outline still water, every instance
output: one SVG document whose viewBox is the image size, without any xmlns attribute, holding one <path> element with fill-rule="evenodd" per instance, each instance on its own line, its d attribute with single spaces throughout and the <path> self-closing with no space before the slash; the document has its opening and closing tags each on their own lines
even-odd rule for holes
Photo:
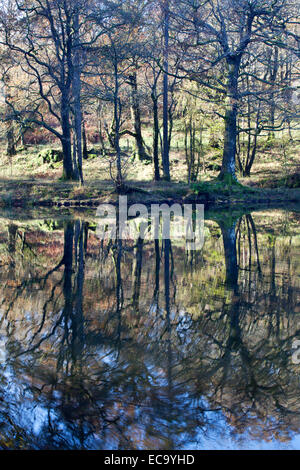
<svg viewBox="0 0 300 470">
<path fill-rule="evenodd" d="M 97 220 L 91 215 L 79 214 L 72 217 L 0 213 L 0 449 L 287 449 L 300 449 L 300 356 L 295 353 L 295 341 L 300 339 L 300 207 L 289 209 L 259 210 L 243 215 L 210 211 L 206 213 L 204 248 L 189 254 L 180 243 L 165 241 L 99 241 L 96 232 Z"/>
</svg>

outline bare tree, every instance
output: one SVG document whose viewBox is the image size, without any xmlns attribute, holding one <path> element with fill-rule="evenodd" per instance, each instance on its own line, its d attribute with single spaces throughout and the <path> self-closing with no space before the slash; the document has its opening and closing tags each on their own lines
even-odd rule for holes
<svg viewBox="0 0 300 470">
<path fill-rule="evenodd" d="M 190 79 L 197 81 L 216 93 L 224 99 L 225 112 L 223 116 L 225 121 L 224 146 L 222 168 L 219 178 L 230 183 L 236 179 L 237 127 L 237 118 L 239 113 L 241 101 L 248 95 L 249 91 L 242 93 L 240 89 L 241 66 L 251 47 L 264 43 L 271 47 L 290 48 L 291 54 L 296 52 L 295 35 L 289 33 L 289 28 L 298 16 L 297 7 L 297 1 L 277 0 L 273 1 L 263 0 L 226 0 L 222 1 L 216 0 L 197 1 L 193 0 L 183 0 L 178 3 L 177 14 L 177 44 L 185 54 L 186 63 L 180 67 Z M 266 80 L 266 84 L 270 85 L 270 80 Z M 262 78 L 257 76 L 258 82 Z"/>
<path fill-rule="evenodd" d="M 83 27 L 89 18 L 87 4 L 79 0 L 75 2 L 68 0 L 35 0 L 28 2 L 22 0 L 14 2 L 17 8 L 17 14 L 14 25 L 15 29 L 13 37 L 10 33 L 10 24 L 7 20 L 7 15 L 2 15 L 1 44 L 9 49 L 10 53 L 16 55 L 20 58 L 23 71 L 30 77 L 32 94 L 30 104 L 14 111 L 16 119 L 22 118 L 25 123 L 33 123 L 44 128 L 60 140 L 63 151 L 63 176 L 67 179 L 77 179 L 78 172 L 72 160 L 72 114 L 74 114 L 77 158 L 75 165 L 79 167 L 79 173 L 82 182 L 81 117 L 80 101 L 81 89 L 81 49 L 85 46 L 94 42 L 97 32 L 84 37 Z"/>
</svg>

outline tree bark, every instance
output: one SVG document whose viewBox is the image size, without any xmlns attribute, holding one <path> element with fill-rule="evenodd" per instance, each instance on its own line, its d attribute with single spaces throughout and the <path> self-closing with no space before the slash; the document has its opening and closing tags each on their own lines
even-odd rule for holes
<svg viewBox="0 0 300 470">
<path fill-rule="evenodd" d="M 279 55 L 278 47 L 275 47 L 274 52 L 274 57 L 272 52 L 270 60 L 269 66 L 270 70 L 271 93 L 270 110 L 270 125 L 271 129 L 268 136 L 269 140 L 271 140 L 275 138 L 275 122 L 276 104 L 275 100 L 276 82 L 278 73 L 279 65 L 278 57 Z"/>
<path fill-rule="evenodd" d="M 7 73 L 4 78 L 4 89 L 6 108 L 5 106 L 6 128 L 7 150 L 7 155 L 10 157 L 16 155 L 16 150 L 14 132 L 13 122 L 10 118 L 10 108 L 9 103 L 11 99 L 11 96 L 9 88 L 10 79 L 10 75 Z"/>
<path fill-rule="evenodd" d="M 169 81 L 168 73 L 169 67 L 169 18 L 170 14 L 169 7 L 169 0 L 164 0 L 164 66 L 163 89 L 163 153 L 162 158 L 164 179 L 167 181 L 170 181 L 170 174 L 169 151 L 169 107 L 168 103 Z"/>
<path fill-rule="evenodd" d="M 138 93 L 137 78 L 136 71 L 128 78 L 130 79 L 131 93 L 131 105 L 132 115 L 135 133 L 135 137 L 139 158 L 141 161 L 145 160 L 149 160 L 150 158 L 145 149 L 144 141 L 142 136 L 141 123 L 141 116 L 139 98 Z"/>
<path fill-rule="evenodd" d="M 81 184 L 85 183 L 83 179 L 82 162 L 82 120 L 81 97 L 81 74 L 80 55 L 79 46 L 80 48 L 79 27 L 79 14 L 77 9 L 74 15 L 74 29 L 75 33 L 74 48 L 74 66 L 73 87 L 74 109 L 74 119 L 76 140 L 77 160 L 78 171 Z"/>
<path fill-rule="evenodd" d="M 69 102 L 68 97 L 62 96 L 61 111 L 61 115 L 62 135 L 61 140 L 63 152 L 63 178 L 67 180 L 72 180 L 74 177 L 74 171 L 72 159 L 72 151 L 71 134 L 70 117 Z"/>
<path fill-rule="evenodd" d="M 116 184 L 118 192 L 122 190 L 123 183 L 122 166 L 121 159 L 120 136 L 120 111 L 119 88 L 119 82 L 118 65 L 115 61 L 114 68 L 114 73 L 115 77 L 114 78 L 115 82 L 114 97 L 114 116 L 115 130 L 114 143 L 116 151 L 116 159 L 117 173 Z"/>
<path fill-rule="evenodd" d="M 86 160 L 88 159 L 88 155 L 87 138 L 85 125 L 85 121 L 83 121 L 82 126 L 82 131 L 83 149 L 83 159 Z M 102 135 L 101 136 L 102 138 Z"/>
<path fill-rule="evenodd" d="M 236 180 L 236 164 L 237 142 L 237 125 L 238 103 L 238 79 L 240 63 L 240 56 L 228 60 L 228 74 L 227 93 L 226 102 L 225 125 L 225 135 L 223 157 L 221 172 L 218 178 L 231 184 Z"/>
<path fill-rule="evenodd" d="M 153 104 L 153 150 L 154 172 L 154 177 L 155 181 L 160 181 L 159 157 L 159 128 L 158 105 L 158 100 L 156 90 L 153 90 L 151 96 Z"/>
</svg>

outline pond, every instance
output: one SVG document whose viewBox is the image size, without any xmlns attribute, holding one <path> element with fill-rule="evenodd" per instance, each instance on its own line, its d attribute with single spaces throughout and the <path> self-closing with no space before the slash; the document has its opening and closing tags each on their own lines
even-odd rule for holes
<svg viewBox="0 0 300 470">
<path fill-rule="evenodd" d="M 300 207 L 273 209 L 259 208 L 252 212 L 236 214 L 211 210 L 205 213 L 205 241 L 202 249 L 188 253 L 180 242 L 156 240 L 100 240 L 97 235 L 97 221 L 93 214 L 84 212 L 72 215 L 52 214 L 0 213 L 0 449 L 175 449 L 300 449 L 300 356 L 296 349 L 300 344 Z"/>
</svg>

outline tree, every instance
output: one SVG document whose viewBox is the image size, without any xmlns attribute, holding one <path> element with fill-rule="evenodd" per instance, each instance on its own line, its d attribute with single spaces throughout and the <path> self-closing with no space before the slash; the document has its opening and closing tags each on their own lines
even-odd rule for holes
<svg viewBox="0 0 300 470">
<path fill-rule="evenodd" d="M 223 161 L 219 178 L 230 183 L 236 180 L 237 123 L 241 100 L 245 98 L 249 92 L 240 93 L 241 66 L 251 47 L 264 43 L 272 47 L 291 48 L 292 53 L 296 48 L 289 45 L 296 40 L 287 33 L 290 24 L 294 22 L 297 15 L 297 1 L 293 2 L 285 0 L 225 0 L 221 2 L 217 0 L 200 1 L 190 0 L 183 0 L 178 4 L 177 13 L 177 44 L 185 54 L 185 64 L 180 67 L 190 79 L 196 80 L 223 97 L 225 110 L 224 117 L 225 123 Z"/>
<path fill-rule="evenodd" d="M 9 49 L 10 53 L 19 56 L 22 63 L 22 67 L 31 80 L 31 87 L 32 99 L 28 106 L 14 110 L 16 118 L 21 117 L 27 123 L 33 123 L 44 128 L 60 140 L 63 151 L 63 175 L 65 179 L 77 179 L 77 165 L 82 181 L 81 158 L 81 122 L 80 99 L 80 77 L 81 73 L 80 56 L 81 44 L 84 40 L 82 30 L 88 10 L 86 2 L 65 0 L 33 0 L 29 2 L 25 1 L 16 2 L 17 10 L 17 16 L 15 20 L 15 33 L 13 37 L 9 34 L 9 23 L 3 14 L 2 19 L 1 43 Z M 77 142 L 76 148 L 79 161 L 72 161 L 72 115 L 73 111 L 75 116 L 75 131 Z"/>
<path fill-rule="evenodd" d="M 147 158 L 141 128 L 141 120 L 137 80 L 137 61 L 140 44 L 138 40 L 138 33 L 141 21 L 140 16 L 143 5 L 139 6 L 139 2 L 127 0 L 121 3 L 117 1 L 101 1 L 102 11 L 97 12 L 97 3 L 93 15 L 96 23 L 102 32 L 101 39 L 93 51 L 93 74 L 95 81 L 91 94 L 98 96 L 100 101 L 112 103 L 112 114 L 111 129 L 105 126 L 111 147 L 116 152 L 112 159 L 115 161 L 116 175 L 111 171 L 111 175 L 115 181 L 117 190 L 122 191 L 124 187 L 125 168 L 128 162 L 128 155 L 122 151 L 120 141 L 122 136 L 129 134 L 135 138 L 140 158 L 143 159 Z M 122 118 L 124 109 L 129 100 L 133 116 L 134 130 L 122 129 Z M 130 98 L 128 101 L 128 85 Z"/>
<path fill-rule="evenodd" d="M 16 154 L 16 145 L 14 133 L 14 123 L 12 109 L 12 102 L 13 98 L 12 93 L 12 75 L 15 70 L 16 63 L 9 53 L 9 52 L 6 48 L 2 48 L 1 55 L 1 74 L 3 86 L 4 109 L 3 116 L 3 121 L 5 122 L 7 146 L 7 154 L 10 158 Z M 15 9 L 11 1 L 8 1 L 7 7 L 4 11 L 5 18 L 7 26 L 7 34 L 10 38 L 13 33 L 15 21 Z"/>
<path fill-rule="evenodd" d="M 163 153 L 162 158 L 164 179 L 167 181 L 170 181 L 170 174 L 169 151 L 170 151 L 169 144 L 169 103 L 168 99 L 169 89 L 169 37 L 170 15 L 169 0 L 164 0 L 162 3 L 163 24 L 164 50 L 164 58 L 163 67 L 164 71 L 163 82 Z"/>
<path fill-rule="evenodd" d="M 159 139 L 160 135 L 159 118 L 159 101 L 160 93 L 158 88 L 159 82 L 161 75 L 161 69 L 157 65 L 155 59 L 148 58 L 148 65 L 145 72 L 146 78 L 147 83 L 150 88 L 152 105 L 153 123 L 152 140 L 153 138 L 153 152 L 154 174 L 154 181 L 160 181 L 160 175 L 159 152 Z"/>
</svg>

